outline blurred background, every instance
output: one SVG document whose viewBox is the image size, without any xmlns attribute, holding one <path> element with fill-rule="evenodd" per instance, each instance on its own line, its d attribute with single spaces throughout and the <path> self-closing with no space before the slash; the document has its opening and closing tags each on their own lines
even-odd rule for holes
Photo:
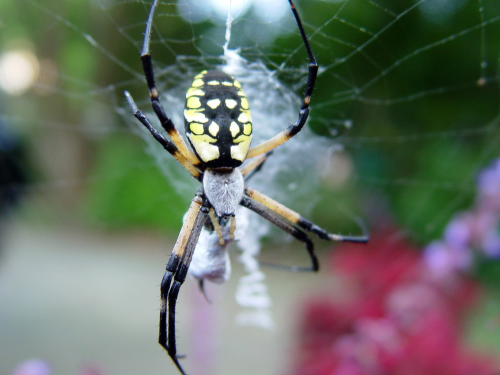
<svg viewBox="0 0 500 375">
<path fill-rule="evenodd" d="M 320 67 L 307 128 L 277 150 L 250 184 L 334 233 L 361 235 L 365 226 L 373 239 L 369 245 L 334 245 L 315 239 L 322 268 L 319 274 L 294 273 L 270 268 L 251 269 L 246 255 L 261 250 L 258 259 L 288 265 L 307 265 L 304 248 L 262 221 L 251 217 L 247 235 L 231 251 L 233 274 L 226 285 L 207 285 L 210 305 L 199 292 L 196 281 L 188 278 L 181 291 L 177 313 L 179 350 L 189 374 L 495 374 L 499 372 L 500 338 L 500 235 L 500 164 L 499 87 L 500 5 L 496 0 L 295 0 Z M 0 11 L 0 374 L 177 374 L 176 370 L 157 342 L 159 284 L 186 210 L 199 185 L 135 123 L 122 93 L 128 89 L 156 127 L 161 128 L 152 113 L 139 55 L 150 1 L 94 0 L 55 1 L 3 0 Z M 307 55 L 286 0 L 179 0 L 161 1 L 156 14 L 151 49 L 163 106 L 181 131 L 185 92 L 197 72 L 231 63 L 223 57 L 225 43 L 242 58 L 234 73 L 250 99 L 254 126 L 254 145 L 272 136 L 295 120 L 307 74 Z M 229 7 L 233 22 L 227 27 Z"/>
</svg>

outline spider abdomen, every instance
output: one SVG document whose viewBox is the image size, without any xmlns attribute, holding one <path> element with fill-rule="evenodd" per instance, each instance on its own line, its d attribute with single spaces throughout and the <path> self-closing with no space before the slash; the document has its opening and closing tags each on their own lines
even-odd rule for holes
<svg viewBox="0 0 500 375">
<path fill-rule="evenodd" d="M 252 131 L 251 118 L 248 101 L 239 84 L 234 78 L 220 71 L 215 70 L 204 71 L 196 76 L 186 95 L 186 102 L 184 114 L 186 135 L 194 151 L 207 168 L 235 168 L 241 165 L 246 158 L 250 146 Z"/>
</svg>

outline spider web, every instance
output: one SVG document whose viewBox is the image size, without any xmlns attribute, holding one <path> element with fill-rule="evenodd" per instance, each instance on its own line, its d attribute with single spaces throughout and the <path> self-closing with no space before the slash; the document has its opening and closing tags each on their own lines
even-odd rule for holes
<svg viewBox="0 0 500 375">
<path fill-rule="evenodd" d="M 396 224 L 422 244 L 438 236 L 455 211 L 468 206 L 472 198 L 476 173 L 499 154 L 499 74 L 500 8 L 495 0 L 441 0 L 387 1 L 383 0 L 295 1 L 320 66 L 309 124 L 298 136 L 276 149 L 261 171 L 251 179 L 250 185 L 303 214 L 329 218 L 319 224 L 344 234 L 361 232 L 353 217 L 362 217 L 370 228 L 384 215 L 391 215 Z M 56 149 L 58 154 L 40 158 L 33 167 L 42 176 L 30 188 L 30 193 L 64 201 L 83 197 L 86 190 L 102 190 L 102 184 L 121 184 L 123 177 L 159 169 L 168 190 L 108 220 L 119 225 L 160 207 L 172 207 L 172 222 L 178 221 L 199 185 L 134 121 L 122 92 L 128 89 L 156 127 L 160 128 L 151 110 L 139 58 L 150 1 L 83 0 L 73 8 L 62 8 L 55 3 L 28 0 L 4 5 L 8 11 L 2 21 L 9 32 L 5 38 L 4 51 L 23 49 L 36 54 L 39 73 L 30 95 L 7 97 L 0 113 L 2 121 L 34 147 L 33 155 L 42 155 L 43 150 Z M 269 138 L 296 120 L 307 73 L 307 54 L 286 1 L 211 1 L 182 0 L 161 2 L 156 14 L 151 47 L 159 91 L 165 110 L 182 132 L 185 93 L 195 75 L 206 68 L 228 69 L 242 84 L 251 106 L 254 129 L 253 145 Z M 240 320 L 271 327 L 272 318 L 262 274 L 249 259 L 245 264 L 250 276 L 240 284 L 262 303 L 247 302 L 259 316 L 240 315 Z M 277 238 L 276 243 L 290 240 L 258 218 L 250 217 L 248 236 L 238 244 L 243 250 L 242 257 L 259 252 L 262 237 Z M 144 139 L 133 146 L 148 152 L 149 158 L 128 159 L 126 152 L 119 155 L 124 161 L 103 163 L 102 149 L 116 150 L 117 139 L 127 143 L 139 137 Z M 92 160 L 100 160 L 106 169 L 97 174 Z M 36 36 L 27 31 L 30 22 L 36 23 Z"/>
<path fill-rule="evenodd" d="M 332 2 L 319 1 L 315 6 L 300 8 L 306 29 L 320 64 L 320 72 L 309 127 L 315 132 L 300 137 L 291 148 L 294 154 L 322 144 L 316 152 L 303 152 L 308 158 L 298 156 L 291 169 L 284 163 L 290 156 L 285 149 L 271 159 L 290 172 L 291 191 L 297 187 L 298 181 L 293 177 L 311 169 L 316 162 L 307 163 L 310 157 L 324 157 L 324 147 L 345 148 L 359 158 L 375 149 L 398 155 L 429 140 L 457 145 L 442 149 L 454 153 L 464 141 L 478 148 L 461 179 L 440 179 L 427 175 L 417 176 L 412 165 L 382 174 L 356 164 L 354 178 L 359 186 L 368 188 L 425 189 L 425 195 L 447 190 L 454 193 L 472 190 L 474 173 L 496 154 L 491 135 L 496 133 L 497 103 L 497 36 L 499 16 L 495 5 L 485 1 L 445 0 L 411 2 L 357 1 Z M 96 59 L 91 69 L 102 71 L 99 83 L 93 83 L 65 71 L 44 61 L 35 89 L 39 92 L 58 96 L 89 109 L 85 124 L 70 127 L 88 138 L 105 137 L 117 132 L 135 132 L 135 127 L 123 128 L 119 122 L 131 119 L 121 91 L 131 89 L 140 107 L 147 111 L 148 101 L 143 92 L 143 77 L 136 53 L 141 47 L 144 22 L 150 4 L 137 1 L 94 1 L 84 5 L 91 11 L 82 23 L 70 17 L 47 6 L 26 0 L 27 8 L 44 15 L 48 28 L 65 30 L 77 43 L 87 47 L 85 59 Z M 261 71 L 255 83 L 245 82 L 249 96 L 256 96 L 252 114 L 256 118 L 254 145 L 295 120 L 297 106 L 307 72 L 306 55 L 293 19 L 285 5 L 265 12 L 271 6 L 246 1 L 234 6 L 230 49 L 236 49 L 247 62 L 245 81 L 252 80 L 251 70 Z M 194 74 L 202 69 L 224 66 L 223 49 L 225 41 L 227 5 L 200 6 L 196 1 L 181 1 L 178 7 L 172 2 L 162 2 L 157 12 L 152 47 L 159 86 L 170 115 L 182 131 L 183 95 Z M 13 111 L 4 110 L 4 118 L 9 122 L 17 122 L 22 132 L 29 126 L 37 126 L 48 131 L 68 128 L 66 123 L 52 118 L 37 121 Z M 434 218 L 422 217 L 423 213 L 415 210 L 401 221 L 403 227 L 414 227 L 416 222 L 427 221 L 427 228 L 439 227 L 440 217 L 454 210 L 461 200 L 457 197 L 457 203 L 433 212 Z M 179 193 L 194 184 L 169 165 L 163 171 Z M 457 113 L 446 113 L 454 99 L 471 102 L 482 104 L 480 110 L 472 111 L 471 107 Z M 94 121 L 93 114 L 107 111 L 119 113 L 124 119 Z M 290 192 L 270 187 L 277 199 L 286 199 Z M 169 31 L 187 23 L 181 35 L 169 35 Z M 433 68 L 425 70 L 426 76 L 419 76 L 418 68 L 424 64 Z M 266 83 L 275 90 L 267 95 L 260 93 Z M 407 110 L 395 126 L 390 119 Z M 99 34 L 88 25 L 95 23 L 99 26 Z M 425 106 L 433 103 L 438 107 L 434 112 Z M 304 196 L 299 190 L 289 201 Z M 407 29 L 418 25 L 418 34 Z M 107 65 L 110 69 L 118 79 L 108 75 Z M 6 48 L 16 48 L 15 39 Z M 268 74 L 268 82 L 259 82 Z M 453 154 L 444 159 L 453 162 Z M 125 46 L 118 50 L 113 45 Z"/>
</svg>

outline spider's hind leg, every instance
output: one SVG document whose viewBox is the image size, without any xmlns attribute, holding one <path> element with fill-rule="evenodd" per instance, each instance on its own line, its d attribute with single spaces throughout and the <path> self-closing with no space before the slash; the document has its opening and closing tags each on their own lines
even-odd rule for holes
<svg viewBox="0 0 500 375">
<path fill-rule="evenodd" d="M 254 189 L 246 187 L 244 194 L 259 202 L 269 209 L 303 230 L 314 233 L 321 239 L 331 241 L 363 243 L 368 242 L 369 238 L 363 225 L 361 226 L 365 234 L 361 236 L 346 236 L 329 233 L 325 230 L 311 222 L 305 219 L 299 214 L 278 202 Z"/>
<path fill-rule="evenodd" d="M 192 201 L 189 209 L 185 217 L 184 223 L 173 250 L 161 283 L 160 291 L 161 299 L 159 329 L 159 343 L 167 352 L 181 373 L 185 375 L 185 372 L 179 362 L 179 356 L 177 356 L 177 352 L 175 332 L 175 311 L 177 298 L 180 288 L 185 280 L 189 266 L 191 262 L 194 251 L 203 226 L 207 220 L 207 214 L 201 208 L 203 199 L 198 194 Z"/>
<path fill-rule="evenodd" d="M 304 231 L 297 228 L 282 217 L 261 203 L 249 197 L 244 197 L 241 203 L 242 206 L 246 207 L 255 212 L 279 228 L 305 244 L 311 263 L 311 267 L 289 267 L 280 265 L 265 263 L 266 265 L 278 268 L 285 268 L 294 271 L 308 271 L 317 272 L 319 269 L 319 263 L 314 250 L 314 244 Z"/>
</svg>

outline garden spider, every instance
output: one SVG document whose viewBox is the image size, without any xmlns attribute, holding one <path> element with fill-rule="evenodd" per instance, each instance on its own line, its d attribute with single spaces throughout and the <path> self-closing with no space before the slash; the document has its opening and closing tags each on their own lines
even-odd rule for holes
<svg viewBox="0 0 500 375">
<path fill-rule="evenodd" d="M 156 130 L 137 106 L 129 93 L 124 92 L 135 117 L 145 126 L 156 140 L 195 178 L 202 183 L 202 188 L 197 192 L 188 209 L 181 231 L 175 244 L 160 287 L 161 299 L 159 330 L 159 343 L 167 352 L 181 373 L 185 374 L 177 354 L 175 331 L 175 309 L 179 290 L 186 277 L 201 231 L 203 227 L 217 234 L 221 246 L 234 239 L 236 208 L 241 205 L 255 212 L 298 240 L 305 244 L 311 263 L 311 267 L 295 267 L 294 270 L 318 271 L 319 267 L 312 242 L 305 232 L 312 232 L 321 239 L 333 241 L 367 242 L 368 236 L 354 237 L 331 234 L 311 222 L 304 219 L 297 213 L 259 192 L 246 186 L 245 179 L 260 168 L 270 151 L 291 138 L 301 130 L 309 116 L 309 106 L 318 70 L 318 65 L 292 0 L 288 0 L 309 58 L 309 71 L 303 100 L 297 121 L 269 140 L 255 147 L 250 148 L 252 125 L 248 101 L 239 84 L 234 78 L 220 71 L 214 70 L 204 71 L 197 75 L 187 93 L 184 113 L 186 134 L 193 151 L 188 148 L 181 135 L 161 106 L 155 81 L 150 52 L 150 41 L 154 13 L 159 1 L 154 0 L 147 21 L 141 58 L 154 112 L 171 140 L 167 139 Z M 239 168 L 245 160 L 256 157 L 251 161 Z"/>
</svg>

